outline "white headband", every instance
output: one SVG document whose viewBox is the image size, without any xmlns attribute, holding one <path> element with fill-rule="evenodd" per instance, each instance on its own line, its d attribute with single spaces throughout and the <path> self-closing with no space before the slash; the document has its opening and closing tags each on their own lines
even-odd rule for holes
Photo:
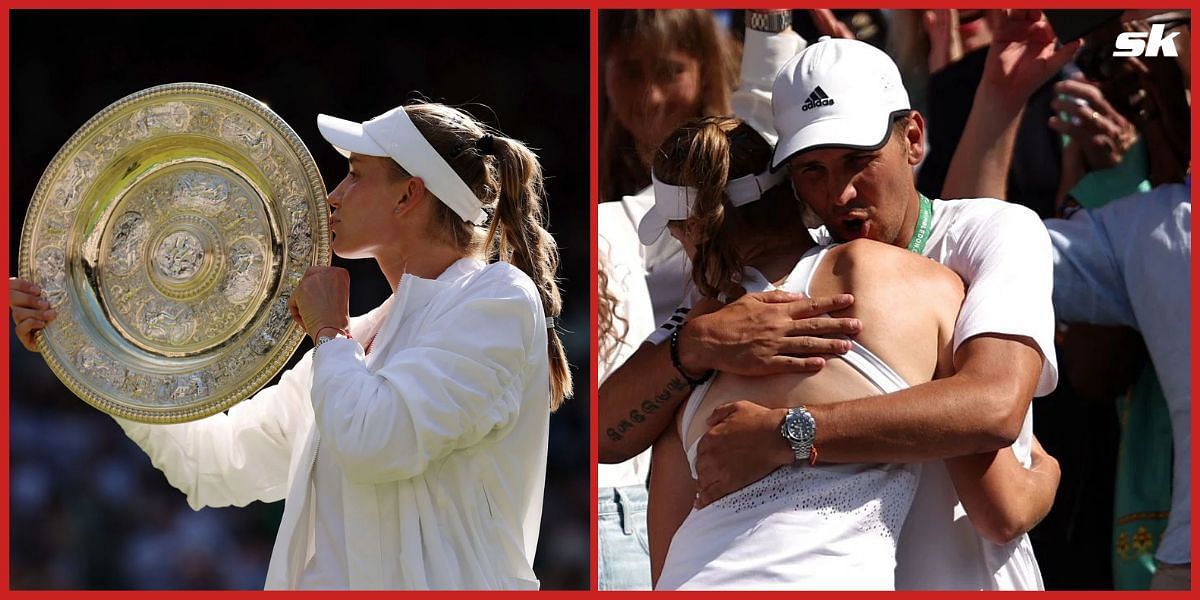
<svg viewBox="0 0 1200 600">
<path fill-rule="evenodd" d="M 698 194 L 698 190 L 691 187 L 668 184 L 659 180 L 652 174 L 652 180 L 655 196 L 654 210 L 671 220 L 683 220 L 689 216 L 692 208 L 692 199 Z M 786 174 L 783 170 L 772 173 L 768 170 L 757 174 L 743 176 L 730 181 L 726 185 L 725 191 L 733 206 L 739 207 L 759 199 L 762 195 L 785 179 Z"/>
<path fill-rule="evenodd" d="M 421 177 L 430 191 L 464 220 L 479 225 L 487 219 L 481 202 L 458 175 L 423 136 L 402 107 L 398 107 L 361 124 L 324 115 L 318 115 L 318 125 L 324 137 L 346 156 L 353 152 L 373 156 L 388 156 L 413 176 Z"/>
</svg>

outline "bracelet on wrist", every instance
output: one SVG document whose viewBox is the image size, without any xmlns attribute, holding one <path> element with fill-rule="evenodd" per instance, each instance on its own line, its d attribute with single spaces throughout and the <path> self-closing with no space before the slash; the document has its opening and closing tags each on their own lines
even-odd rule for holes
<svg viewBox="0 0 1200 600">
<path fill-rule="evenodd" d="M 679 357 L 678 344 L 678 337 L 684 326 L 688 322 L 684 321 L 672 332 L 669 344 L 671 360 L 674 367 L 689 385 L 694 388 L 706 382 L 713 375 L 713 369 L 707 371 L 698 378 L 691 377 L 685 370 L 682 365 Z"/>
<path fill-rule="evenodd" d="M 319 328 L 314 336 L 315 337 L 319 338 L 322 331 L 329 329 L 334 330 L 335 334 L 339 334 L 347 338 L 353 339 L 352 336 L 348 330 L 334 326 L 325 325 Z"/>
<path fill-rule="evenodd" d="M 353 338 L 349 331 L 335 326 L 322 326 L 316 331 L 314 336 L 313 336 L 314 348 L 321 346 L 323 342 L 334 339 L 339 336 L 349 339 L 353 339 Z M 331 335 L 322 335 L 322 333 L 328 330 L 335 332 Z"/>
</svg>

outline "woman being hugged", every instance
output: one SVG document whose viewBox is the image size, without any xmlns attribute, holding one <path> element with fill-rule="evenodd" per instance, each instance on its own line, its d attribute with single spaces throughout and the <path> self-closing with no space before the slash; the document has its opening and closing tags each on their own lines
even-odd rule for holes
<svg viewBox="0 0 1200 600">
<path fill-rule="evenodd" d="M 694 120 L 678 130 L 659 148 L 654 167 L 655 206 L 639 226 L 642 243 L 651 243 L 666 230 L 681 241 L 693 262 L 692 279 L 704 297 L 727 302 L 745 293 L 782 290 L 812 297 L 853 293 L 853 306 L 832 316 L 858 318 L 864 325 L 843 356 L 830 357 L 820 372 L 750 377 L 726 373 L 687 375 L 693 390 L 672 428 L 654 445 L 649 515 L 652 562 L 658 589 L 889 589 L 893 587 L 896 543 L 915 492 L 920 467 L 900 464 L 829 464 L 820 460 L 819 449 L 803 445 L 807 406 L 888 393 L 951 373 L 953 329 L 963 296 L 963 282 L 948 269 L 908 250 L 865 239 L 829 246 L 817 246 L 801 222 L 801 208 L 780 173 L 768 171 L 771 149 L 758 132 L 736 119 Z M 769 408 L 790 408 L 782 426 L 792 444 L 787 466 L 703 508 L 694 509 L 696 455 L 704 452 L 700 439 L 727 404 L 748 399 Z M 1005 448 L 991 467 L 951 469 L 972 521 L 1013 499 L 984 492 L 1021 467 L 1012 451 Z M 889 139 L 882 147 L 855 157 L 856 167 L 878 172 L 902 167 L 915 149 L 907 138 L 908 116 L 895 119 Z"/>
<path fill-rule="evenodd" d="M 550 413 L 571 392 L 571 377 L 553 322 L 561 311 L 555 243 L 543 226 L 542 177 L 537 157 L 520 142 L 490 132 L 466 113 L 437 103 L 399 107 L 362 124 L 321 115 L 317 122 L 322 135 L 349 159 L 349 174 L 329 195 L 333 252 L 344 258 L 374 258 L 395 292 L 383 305 L 360 317 L 348 317 L 349 273 L 336 267 L 311 267 L 291 297 L 292 315 L 314 341 L 314 348 L 281 381 L 223 414 L 180 425 L 149 425 L 117 420 L 194 508 L 287 499 L 266 579 L 268 589 L 534 589 L 539 584 L 532 570 L 542 508 Z M 37 307 L 37 288 L 17 280 L 13 314 Z M 32 343 L 32 330 L 21 341 Z"/>
</svg>

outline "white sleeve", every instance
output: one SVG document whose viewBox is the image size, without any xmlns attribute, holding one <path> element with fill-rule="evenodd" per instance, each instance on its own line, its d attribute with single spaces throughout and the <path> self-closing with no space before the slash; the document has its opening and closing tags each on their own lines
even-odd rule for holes
<svg viewBox="0 0 1200 600">
<path fill-rule="evenodd" d="M 1047 219 L 1045 223 L 1052 241 L 1054 266 L 1054 303 L 1058 319 L 1065 322 L 1077 322 L 1138 327 L 1130 301 L 1121 264 L 1103 221 L 1096 218 L 1092 210 L 1079 210 L 1069 219 Z M 1128 214 L 1126 224 L 1136 219 L 1136 215 Z"/>
<path fill-rule="evenodd" d="M 731 96 L 731 105 L 735 115 L 748 123 L 772 145 L 776 142 L 778 135 L 774 127 L 771 103 L 775 75 L 784 64 L 805 47 L 805 40 L 791 29 L 776 33 L 769 33 L 746 27 L 739 86 Z"/>
<path fill-rule="evenodd" d="M 169 483 L 186 495 L 189 506 L 196 510 L 206 506 L 243 506 L 253 501 L 273 502 L 285 498 L 293 446 L 304 441 L 296 439 L 308 405 L 311 359 L 311 351 L 292 369 L 285 372 L 277 385 L 266 388 L 227 411 L 194 422 L 166 425 L 151 425 L 119 418 L 115 419 L 129 437 L 145 451 L 154 466 L 165 474 Z"/>
<path fill-rule="evenodd" d="M 650 343 L 655 345 L 659 345 L 668 340 L 676 328 L 684 322 L 693 305 L 701 299 L 699 291 L 692 285 L 684 299 L 684 304 L 676 308 L 669 318 L 665 321 L 646 338 L 644 343 Z"/>
<path fill-rule="evenodd" d="M 477 288 L 439 315 L 431 315 L 411 345 L 394 350 L 374 374 L 366 368 L 361 345 L 352 340 L 330 340 L 321 346 L 314 361 L 312 400 L 323 449 L 330 449 L 348 479 L 359 484 L 402 480 L 419 475 L 433 462 L 457 450 L 477 444 L 494 431 L 503 432 L 516 422 L 523 397 L 521 373 L 546 352 L 546 337 L 535 332 L 541 324 L 539 301 L 517 285 L 498 286 L 475 282 Z M 546 382 L 548 410 L 550 383 Z"/>
<path fill-rule="evenodd" d="M 1034 212 L 1022 206 L 1004 203 L 997 208 L 954 229 L 956 254 L 947 265 L 962 277 L 966 286 L 966 294 L 954 331 L 954 350 L 971 337 L 989 333 L 1027 337 L 1034 342 L 1045 358 L 1035 395 L 1042 396 L 1054 391 L 1058 377 L 1054 340 L 1055 324 L 1052 300 L 1053 271 L 1050 240 L 1045 227 Z"/>
</svg>

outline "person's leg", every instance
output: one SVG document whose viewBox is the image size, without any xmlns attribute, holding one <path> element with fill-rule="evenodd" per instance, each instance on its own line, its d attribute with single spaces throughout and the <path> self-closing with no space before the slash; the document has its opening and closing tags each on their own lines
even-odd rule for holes
<svg viewBox="0 0 1200 600">
<path fill-rule="evenodd" d="M 647 491 L 643 484 L 616 488 L 600 488 L 599 497 L 597 534 L 598 538 L 598 590 L 651 590 L 649 559 L 646 524 Z"/>
</svg>

